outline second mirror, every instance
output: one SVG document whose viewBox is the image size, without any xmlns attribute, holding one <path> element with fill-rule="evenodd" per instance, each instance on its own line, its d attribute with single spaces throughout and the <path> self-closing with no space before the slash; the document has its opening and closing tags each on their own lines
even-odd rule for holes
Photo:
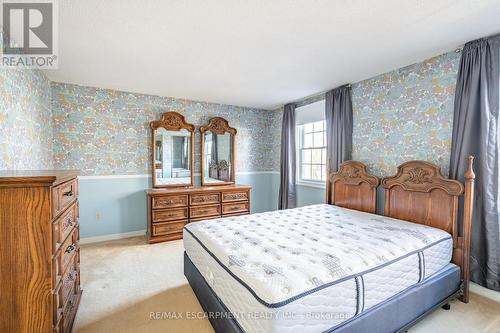
<svg viewBox="0 0 500 333">
<path fill-rule="evenodd" d="M 224 119 L 219 117 L 211 118 L 208 124 L 200 128 L 201 136 L 201 149 L 202 161 L 201 165 L 202 177 L 201 176 L 202 185 L 219 185 L 234 184 L 235 180 L 235 141 L 236 129 L 229 126 L 228 122 Z"/>
</svg>

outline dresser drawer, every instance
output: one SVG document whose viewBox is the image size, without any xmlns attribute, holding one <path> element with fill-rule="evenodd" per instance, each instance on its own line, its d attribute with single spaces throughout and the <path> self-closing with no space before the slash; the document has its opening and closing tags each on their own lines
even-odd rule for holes
<svg viewBox="0 0 500 333">
<path fill-rule="evenodd" d="M 152 218 L 153 222 L 163 222 L 176 220 L 187 219 L 188 217 L 188 208 L 172 208 L 174 209 L 154 210 L 152 212 Z"/>
<path fill-rule="evenodd" d="M 73 323 L 80 297 L 80 292 L 79 287 L 75 285 L 68 300 L 64 306 L 62 317 L 63 323 L 63 328 L 65 333 L 70 333 L 71 327 Z"/>
<path fill-rule="evenodd" d="M 228 185 L 223 186 L 197 187 L 169 189 L 153 189 L 146 191 L 148 206 L 148 243 L 154 243 L 168 241 L 176 239 L 182 239 L 184 225 L 188 223 L 214 219 L 229 216 L 245 215 L 250 213 L 250 198 L 251 200 L 250 186 Z"/>
<path fill-rule="evenodd" d="M 192 207 L 190 209 L 190 217 L 191 219 L 199 217 L 205 217 L 216 216 L 221 215 L 221 207 L 218 203 L 217 205 L 198 206 Z"/>
<path fill-rule="evenodd" d="M 54 285 L 56 285 L 66 272 L 72 261 L 78 253 L 79 249 L 78 240 L 79 242 L 79 229 L 78 224 L 60 247 L 56 255 L 53 260 L 54 260 L 53 266 L 55 282 Z"/>
<path fill-rule="evenodd" d="M 74 294 L 79 285 L 79 274 L 77 258 L 78 257 L 74 256 L 69 268 L 62 278 L 59 284 L 53 293 L 54 315 L 54 324 L 58 323 L 62 314 L 64 306 L 67 302 L 70 297 Z"/>
<path fill-rule="evenodd" d="M 77 178 L 57 186 L 52 189 L 53 213 L 53 217 L 56 217 L 74 202 L 78 196 L 78 182 Z"/>
<path fill-rule="evenodd" d="M 187 220 L 184 220 L 186 221 L 163 223 L 157 223 L 153 224 L 152 229 L 152 236 L 168 235 L 171 234 L 182 232 L 183 229 L 187 222 Z"/>
<path fill-rule="evenodd" d="M 70 317 L 71 311 L 74 303 L 76 291 L 75 293 L 75 285 L 73 285 L 69 295 L 70 296 L 64 304 L 63 307 L 63 319 L 68 318 Z"/>
<path fill-rule="evenodd" d="M 188 195 L 174 195 L 170 196 L 166 196 L 152 197 L 152 208 L 155 209 L 169 208 L 182 207 L 186 207 L 188 204 Z"/>
<path fill-rule="evenodd" d="M 248 212 L 249 210 L 249 203 L 247 202 L 235 202 L 233 203 L 223 203 L 222 206 L 222 212 L 223 214 L 227 214 L 243 212 Z"/>
<path fill-rule="evenodd" d="M 62 304 L 65 304 L 68 299 L 71 295 L 71 291 L 73 293 L 77 286 L 78 277 L 79 273 L 76 264 L 69 269 L 68 270 L 62 279 L 61 284 L 62 282 Z"/>
<path fill-rule="evenodd" d="M 52 225 L 53 229 L 53 252 L 55 253 L 58 249 L 62 243 L 70 233 L 73 230 L 74 226 L 78 224 L 79 215 L 79 211 L 78 202 L 74 202 L 71 207 L 62 214 Z"/>
<path fill-rule="evenodd" d="M 220 193 L 204 193 L 200 194 L 194 194 L 190 195 L 190 205 L 201 205 L 216 204 L 220 203 Z"/>
<path fill-rule="evenodd" d="M 78 284 L 76 282 L 68 294 L 68 298 L 66 299 L 65 303 L 60 306 L 54 313 L 56 319 L 55 320 L 53 333 L 71 333 L 73 324 L 76 314 L 80 300 L 81 294 L 81 290 Z"/>
<path fill-rule="evenodd" d="M 224 202 L 243 201 L 248 201 L 249 199 L 249 192 L 247 191 L 242 191 L 240 192 L 235 191 L 231 192 L 223 192 L 222 195 L 222 201 Z"/>
</svg>

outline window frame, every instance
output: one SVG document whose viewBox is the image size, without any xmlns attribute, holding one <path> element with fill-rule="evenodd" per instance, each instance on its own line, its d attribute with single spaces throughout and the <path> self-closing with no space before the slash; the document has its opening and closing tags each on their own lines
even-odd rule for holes
<svg viewBox="0 0 500 333">
<path fill-rule="evenodd" d="M 327 176 L 326 173 L 326 147 L 326 123 L 325 119 L 320 120 L 299 125 L 296 126 L 296 138 L 299 138 L 296 142 L 296 185 L 303 186 L 325 189 L 326 187 Z M 303 164 L 324 166 L 325 168 L 325 180 L 303 179 L 302 176 L 302 168 Z M 325 150 L 325 159 L 324 163 L 312 163 L 303 163 L 302 160 L 302 151 L 305 150 Z M 319 147 L 314 147 L 314 141 L 312 147 L 303 147 L 304 139 L 304 134 L 312 133 L 314 138 L 314 133 L 323 133 L 323 146 Z M 315 131 L 313 127 L 312 132 L 304 133 L 305 129 L 305 125 L 309 124 L 313 124 L 320 121 L 323 122 L 323 131 Z M 323 162 L 323 157 L 321 161 Z"/>
</svg>

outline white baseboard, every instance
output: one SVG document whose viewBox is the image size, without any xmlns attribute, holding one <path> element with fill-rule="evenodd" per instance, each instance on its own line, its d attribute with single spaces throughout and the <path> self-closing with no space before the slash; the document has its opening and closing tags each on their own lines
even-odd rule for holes
<svg viewBox="0 0 500 333">
<path fill-rule="evenodd" d="M 100 242 L 114 240 L 133 237 L 141 236 L 145 235 L 147 230 L 146 229 L 142 230 L 136 231 L 122 233 L 114 234 L 99 236 L 80 238 L 79 244 L 87 244 Z"/>
</svg>

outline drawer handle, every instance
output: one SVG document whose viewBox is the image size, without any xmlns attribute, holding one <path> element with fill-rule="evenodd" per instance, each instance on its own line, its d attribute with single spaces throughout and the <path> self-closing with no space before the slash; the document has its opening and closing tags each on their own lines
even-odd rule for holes
<svg viewBox="0 0 500 333">
<path fill-rule="evenodd" d="M 63 193 L 64 196 L 72 197 L 74 193 L 73 194 L 72 188 L 71 190 Z"/>
<path fill-rule="evenodd" d="M 73 299 L 69 299 L 71 300 L 68 300 L 67 311 L 68 313 L 67 314 L 71 313 L 71 312 L 73 309 L 74 308 Z"/>
<path fill-rule="evenodd" d="M 69 272 L 64 282 L 65 285 L 75 280 L 77 276 L 77 271 L 75 270 L 76 271 Z"/>
<path fill-rule="evenodd" d="M 198 210 L 197 213 L 200 214 L 205 214 L 214 213 L 213 211 L 209 210 Z"/>
<path fill-rule="evenodd" d="M 164 212 L 165 214 L 165 215 L 174 217 L 177 216 L 182 216 L 184 215 L 184 211 L 177 211 L 173 210 L 175 211 L 168 211 Z"/>
<path fill-rule="evenodd" d="M 161 200 L 161 199 L 157 201 L 159 204 L 173 205 L 176 204 L 185 204 L 185 200 L 183 199 L 167 199 Z"/>
<path fill-rule="evenodd" d="M 73 252 L 76 248 L 75 244 L 74 243 L 70 245 L 69 245 L 65 251 L 65 253 L 69 253 Z"/>
</svg>

